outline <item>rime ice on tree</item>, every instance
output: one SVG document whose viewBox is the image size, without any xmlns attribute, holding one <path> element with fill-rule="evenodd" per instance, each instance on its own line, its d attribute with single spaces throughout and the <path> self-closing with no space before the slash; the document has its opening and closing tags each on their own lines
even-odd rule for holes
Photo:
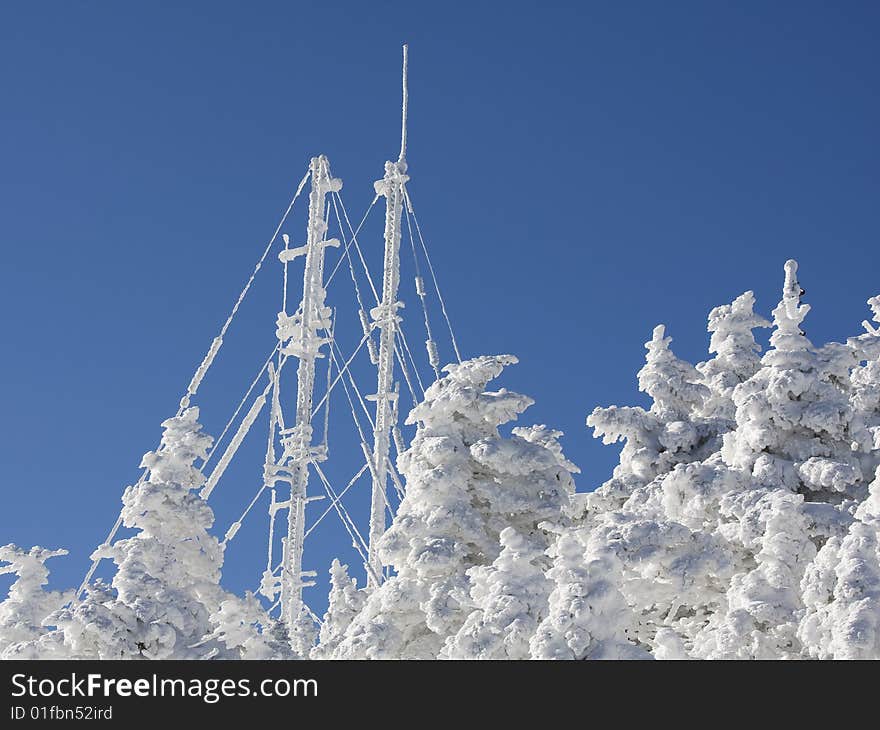
<svg viewBox="0 0 880 730">
<path fill-rule="evenodd" d="M 407 484 L 407 493 L 379 546 L 383 560 L 398 572 L 371 594 L 334 654 L 336 658 L 437 658 L 445 642 L 458 632 L 473 608 L 468 569 L 489 565 L 500 553 L 499 531 L 512 522 L 522 534 L 540 536 L 538 521 L 563 514 L 572 485 L 562 455 L 549 446 L 556 438 L 547 429 L 527 430 L 509 440 L 499 436 L 498 427 L 513 419 L 533 402 L 529 398 L 506 390 L 486 391 L 486 386 L 507 365 L 517 362 L 512 356 L 486 356 L 445 367 L 447 375 L 427 388 L 424 401 L 414 408 L 406 422 L 420 424 L 411 446 L 398 460 Z"/>
<path fill-rule="evenodd" d="M 549 568 L 545 540 L 534 541 L 508 526 L 500 534 L 501 553 L 491 565 L 471 568 L 467 573 L 471 581 L 471 598 L 476 610 L 470 613 L 459 631 L 447 641 L 441 656 L 453 659 L 529 659 L 529 642 L 546 613 L 552 582 L 544 575 Z"/>
<path fill-rule="evenodd" d="M 697 365 L 697 369 L 703 377 L 710 394 L 702 408 L 704 415 L 733 421 L 735 416 L 735 406 L 732 399 L 733 388 L 753 376 L 761 366 L 760 347 L 754 338 L 753 329 L 770 327 L 770 322 L 753 312 L 755 299 L 752 291 L 746 291 L 731 303 L 714 308 L 709 314 L 708 330 L 711 334 L 709 350 L 716 357 Z"/>
<path fill-rule="evenodd" d="M 616 557 L 599 535 L 591 535 L 588 530 L 582 528 L 563 531 L 554 545 L 554 564 L 546 575 L 555 583 L 549 598 L 548 614 L 540 624 L 531 640 L 531 657 L 538 659 L 628 659 L 651 658 L 647 651 L 630 640 L 628 636 L 636 627 L 636 616 L 619 590 L 619 565 Z"/>
<path fill-rule="evenodd" d="M 345 632 L 366 601 L 366 593 L 362 590 L 358 590 L 355 580 L 349 577 L 347 567 L 334 558 L 330 569 L 331 583 L 328 608 L 323 618 L 317 646 L 311 651 L 311 659 L 329 659 L 342 639 Z"/>
<path fill-rule="evenodd" d="M 4 656 L 22 658 L 37 658 L 28 656 L 29 652 L 14 645 L 34 641 L 46 632 L 42 621 L 71 597 L 71 592 L 46 591 L 44 587 L 48 581 L 49 569 L 44 565 L 49 558 L 67 555 L 67 550 L 49 550 L 36 546 L 27 551 L 9 543 L 0 548 L 0 563 L 6 563 L 0 570 L 0 574 L 12 574 L 16 576 L 6 598 L 0 605 L 0 656 Z"/>
<path fill-rule="evenodd" d="M 211 616 L 211 622 L 215 629 L 202 641 L 206 643 L 215 640 L 224 646 L 233 656 L 227 658 L 235 658 L 247 660 L 286 659 L 298 658 L 291 651 L 289 638 L 283 624 L 268 616 L 260 603 L 252 593 L 248 592 L 243 599 L 230 594 L 220 603 L 219 607 Z"/>
<path fill-rule="evenodd" d="M 733 396 L 736 407 L 736 430 L 725 436 L 722 454 L 729 465 L 750 472 L 756 483 L 768 486 L 782 486 L 805 493 L 814 492 L 850 495 L 862 479 L 850 454 L 852 416 L 845 385 L 839 377 L 855 362 L 852 353 L 845 347 L 827 347 L 818 352 L 799 327 L 811 307 L 799 302 L 803 292 L 798 282 L 796 261 L 787 261 L 782 300 L 774 310 L 774 329 L 771 339 L 771 349 L 763 356 L 761 369 L 749 380 L 736 387 Z"/>
<path fill-rule="evenodd" d="M 148 470 L 148 478 L 124 491 L 122 516 L 125 526 L 136 531 L 134 535 L 98 550 L 117 565 L 111 591 L 102 585 L 94 586 L 85 599 L 60 613 L 57 622 L 69 651 L 78 658 L 104 658 L 195 659 L 207 656 L 213 649 L 201 640 L 212 631 L 210 615 L 218 609 L 224 594 L 219 584 L 223 552 L 217 539 L 208 533 L 214 521 L 213 511 L 196 491 L 204 482 L 204 476 L 193 465 L 196 460 L 204 459 L 213 439 L 201 432 L 196 406 L 162 423 L 164 431 L 159 450 L 144 455 L 143 464 Z"/>
<path fill-rule="evenodd" d="M 635 489 L 648 483 L 656 477 L 670 470 L 675 464 L 695 460 L 705 451 L 716 431 L 715 425 L 696 416 L 709 394 L 708 388 L 700 382 L 702 376 L 693 366 L 674 355 L 670 349 L 671 338 L 665 336 L 665 327 L 660 325 L 654 329 L 652 339 L 644 345 L 648 351 L 645 364 L 638 374 L 639 388 L 652 398 L 652 407 L 647 411 L 639 407 L 613 406 L 595 409 L 587 419 L 587 424 L 605 444 L 624 441 L 619 464 L 614 471 L 613 477 L 587 498 L 589 504 L 598 509 L 619 507 Z"/>
</svg>

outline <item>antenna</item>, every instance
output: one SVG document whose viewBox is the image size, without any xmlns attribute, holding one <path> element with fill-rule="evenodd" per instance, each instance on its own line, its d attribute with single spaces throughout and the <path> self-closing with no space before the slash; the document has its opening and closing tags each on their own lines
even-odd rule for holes
<svg viewBox="0 0 880 730">
<path fill-rule="evenodd" d="M 306 504 L 316 498 L 307 496 L 310 466 L 326 459 L 326 449 L 313 443 L 312 410 L 315 385 L 316 359 L 324 356 L 320 349 L 330 340 L 324 335 L 331 330 L 330 308 L 325 305 L 326 293 L 323 280 L 325 248 L 339 246 L 338 239 L 326 239 L 325 207 L 327 195 L 341 189 L 342 181 L 331 176 L 328 159 L 322 155 L 311 159 L 311 187 L 306 242 L 304 246 L 289 249 L 285 238 L 285 248 L 278 256 L 285 265 L 301 256 L 305 257 L 302 300 L 296 314 L 289 315 L 282 311 L 277 318 L 277 332 L 281 355 L 298 358 L 295 426 L 279 430 L 283 452 L 278 463 L 267 466 L 267 485 L 273 489 L 278 481 L 290 485 L 290 501 L 272 503 L 271 510 L 288 509 L 288 530 L 283 545 L 280 585 L 282 613 L 293 646 L 300 654 L 308 650 L 308 639 L 300 631 L 303 610 L 302 589 L 314 584 L 310 579 L 314 574 L 302 568 Z M 280 386 L 280 372 L 273 381 L 276 394 Z"/>
<path fill-rule="evenodd" d="M 407 129 L 408 99 L 408 44 L 403 44 L 402 90 L 402 114 L 401 137 L 401 148 L 398 162 L 404 162 L 406 155 Z"/>
<path fill-rule="evenodd" d="M 409 179 L 405 160 L 406 144 L 406 127 L 408 100 L 407 87 L 407 45 L 403 45 L 403 93 L 401 149 L 398 162 L 386 161 L 384 178 L 374 183 L 375 192 L 386 199 L 385 212 L 383 278 L 382 300 L 370 313 L 375 327 L 380 331 L 377 363 L 378 377 L 376 393 L 366 398 L 376 402 L 376 415 L 374 421 L 372 488 L 368 553 L 368 588 L 378 587 L 382 574 L 382 564 L 378 554 L 378 544 L 386 528 L 385 512 L 388 507 L 386 493 L 391 435 L 397 422 L 397 404 L 398 392 L 394 384 L 394 361 L 397 335 L 401 320 L 398 310 L 404 306 L 399 300 L 401 223 L 405 194 L 405 185 Z"/>
</svg>

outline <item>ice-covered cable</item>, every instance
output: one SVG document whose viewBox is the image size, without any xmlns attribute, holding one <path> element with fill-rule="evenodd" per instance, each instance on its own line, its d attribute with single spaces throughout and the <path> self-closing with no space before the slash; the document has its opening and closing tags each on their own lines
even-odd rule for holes
<svg viewBox="0 0 880 730">
<path fill-rule="evenodd" d="M 343 254 L 347 254 L 351 246 L 357 244 L 357 236 L 365 223 L 372 209 L 380 196 L 376 194 L 368 207 L 357 228 L 353 229 L 348 218 L 347 212 L 338 193 L 334 192 L 332 195 L 334 199 L 338 197 L 343 210 L 343 214 L 352 236 L 345 245 Z M 325 284 L 326 289 L 329 285 L 343 262 L 343 256 L 340 257 Z M 345 240 L 341 225 L 340 226 L 340 232 L 343 236 L 343 240 Z"/>
<path fill-rule="evenodd" d="M 205 459 L 200 468 L 202 472 L 208 464 L 242 409 L 256 386 L 274 357 L 275 353 L 280 347 L 277 343 L 273 348 L 267 359 L 253 380 L 230 418 L 208 452 Z"/>
<path fill-rule="evenodd" d="M 100 563 L 100 559 L 93 559 L 88 570 L 75 595 L 77 599 L 84 593 L 88 584 L 91 580 L 97 568 Z M 107 537 L 101 546 L 105 546 L 110 545 L 122 524 L 123 520 L 121 511 L 114 524 L 109 532 Z M 136 484 L 139 485 L 146 479 L 147 470 L 144 471 Z"/>
<path fill-rule="evenodd" d="M 212 341 L 208 351 L 198 367 L 191 380 L 184 395 L 180 400 L 177 416 L 189 407 L 191 399 L 197 392 L 205 376 L 213 363 L 223 344 L 223 339 L 249 290 L 257 274 L 261 268 L 279 233 L 310 176 L 310 171 L 307 171 L 301 180 L 289 204 L 265 248 L 252 273 L 240 294 L 232 310 L 221 328 L 220 333 Z M 82 594 L 95 572 L 101 560 L 99 558 L 92 561 L 84 579 L 76 594 L 77 599 Z M 103 544 L 110 545 L 122 524 L 121 513 L 116 520 Z M 142 483 L 145 479 L 148 471 L 144 470 L 137 483 Z"/>
<path fill-rule="evenodd" d="M 427 294 L 425 289 L 415 243 L 411 220 L 411 215 L 407 205 L 404 209 L 416 276 L 415 278 L 416 292 L 421 304 L 427 338 L 426 345 L 429 357 L 429 362 L 434 372 L 436 379 L 440 379 L 439 360 L 436 343 L 433 336 L 427 305 Z"/>
<path fill-rule="evenodd" d="M 390 458 L 388 458 L 387 465 L 399 499 L 402 501 L 405 493 L 404 486 Z"/>
<path fill-rule="evenodd" d="M 273 384 L 272 380 L 255 400 L 223 454 L 211 473 L 200 493 L 203 499 L 207 500 L 210 496 L 235 454 L 238 450 L 265 404 Z"/>
<path fill-rule="evenodd" d="M 360 533 L 357 529 L 356 525 L 343 505 L 339 500 L 335 492 L 318 464 L 312 463 L 331 499 L 334 500 L 334 506 L 349 535 L 352 539 L 352 544 L 358 552 L 365 565 L 367 570 L 371 574 L 377 585 L 381 582 L 380 577 L 376 575 L 375 571 L 367 558 L 366 552 L 367 548 L 366 543 Z"/>
<path fill-rule="evenodd" d="M 369 335 L 368 334 L 363 336 L 360 342 L 352 354 L 345 363 L 342 369 L 337 375 L 329 388 L 312 412 L 312 418 L 318 412 L 337 384 L 347 371 L 351 363 L 368 339 Z"/>
<path fill-rule="evenodd" d="M 437 279 L 420 226 L 417 215 L 414 209 L 408 190 L 404 187 L 404 194 L 408 210 L 412 214 L 416 229 L 419 238 L 438 298 L 439 303 L 449 331 L 451 341 L 456 358 L 460 364 L 462 360 L 453 329 Z"/>
<path fill-rule="evenodd" d="M 299 184 L 295 193 L 250 276 L 222 327 L 217 337 L 213 340 L 208 352 L 196 371 L 181 401 L 178 415 L 189 406 L 191 398 L 195 395 L 202 381 L 215 359 L 223 343 L 224 338 L 231 324 L 253 283 L 264 262 L 275 242 L 282 227 L 286 221 L 295 202 L 302 191 L 311 173 L 307 171 Z"/>
<path fill-rule="evenodd" d="M 305 532 L 304 539 L 308 537 L 318 526 L 326 516 L 335 508 L 335 504 L 337 500 L 341 500 L 368 468 L 368 464 L 364 464 L 352 478 L 344 489 L 340 491 L 338 497 L 332 501 L 330 505 L 324 511 Z"/>
<path fill-rule="evenodd" d="M 372 293 L 377 305 L 380 301 L 379 296 L 361 249 L 356 239 L 356 232 L 352 231 L 350 222 L 342 197 L 338 193 L 334 193 L 335 198 L 338 198 L 338 203 L 342 211 L 346 224 L 352 233 L 352 237 L 350 243 L 354 245 Z M 406 366 L 396 341 L 394 344 L 395 353 L 407 379 L 407 384 L 413 397 L 414 403 L 418 402 L 412 384 L 408 379 L 408 374 L 406 371 Z M 366 312 L 366 308 L 363 303 L 356 277 L 352 268 L 351 276 L 355 284 L 356 293 L 362 312 Z M 401 329 L 395 327 L 396 333 L 404 343 L 407 349 L 409 349 L 405 334 Z M 416 368 L 416 376 L 423 394 L 424 388 L 421 383 L 421 381 Z M 372 358 L 372 346 L 371 349 L 371 361 L 377 362 L 377 358 Z M 380 196 L 376 196 L 371 206 L 375 203 L 375 200 Z M 340 220 L 340 230 L 342 228 Z M 334 206 L 336 202 L 334 199 Z"/>
<path fill-rule="evenodd" d="M 364 399 L 353 377 L 349 370 L 349 381 L 358 397 L 359 403 L 367 418 L 371 428 L 373 428 L 373 422 L 372 417 L 367 407 Z M 335 353 L 331 351 L 332 360 L 338 369 L 341 367 Z M 364 440 L 363 434 L 360 430 L 359 421 L 355 415 L 355 420 L 362 439 Z M 339 354 L 340 359 L 342 356 L 341 350 L 334 343 L 335 349 Z M 349 394 L 348 400 L 353 411 L 354 407 Z M 343 380 L 346 393 L 348 394 L 348 388 Z"/>
<path fill-rule="evenodd" d="M 408 356 L 420 391 L 423 397 L 425 390 L 415 360 L 410 349 L 407 340 L 399 329 L 395 332 L 403 346 L 404 350 Z M 406 362 L 403 358 L 399 345 L 395 343 L 395 351 L 407 384 L 409 390 L 413 399 L 414 406 L 419 402 L 419 398 L 416 393 L 411 382 Z"/>
<path fill-rule="evenodd" d="M 228 529 L 223 540 L 221 542 L 221 546 L 226 546 L 233 539 L 240 528 L 243 522 L 262 494 L 266 487 L 265 483 L 259 487 L 251 501 L 243 511 L 237 520 L 232 523 Z"/>
<path fill-rule="evenodd" d="M 329 438 L 330 399 L 328 398 L 325 405 L 323 442 L 325 450 L 328 448 Z M 327 334 L 329 339 L 331 355 L 333 344 L 335 340 L 335 324 L 336 312 L 334 308 L 331 320 L 331 326 L 330 330 Z M 327 365 L 326 388 L 329 392 L 332 378 L 332 372 L 331 359 L 328 357 Z"/>
<path fill-rule="evenodd" d="M 376 302 L 379 303 L 379 295 L 371 276 L 361 249 L 357 239 L 357 234 L 363 224 L 363 220 L 357 231 L 352 228 L 342 196 L 336 192 L 335 196 L 338 200 L 341 209 L 347 225 L 351 234 L 350 242 L 355 248 Z M 374 206 L 380 196 L 376 194 L 367 212 Z M 366 219 L 366 213 L 364 219 Z"/>
</svg>

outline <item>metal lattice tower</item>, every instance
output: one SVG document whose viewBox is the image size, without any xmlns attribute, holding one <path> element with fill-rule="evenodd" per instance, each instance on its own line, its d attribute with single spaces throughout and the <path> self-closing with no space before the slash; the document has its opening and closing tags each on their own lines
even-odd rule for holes
<svg viewBox="0 0 880 730">
<path fill-rule="evenodd" d="M 401 320 L 396 311 L 404 305 L 397 300 L 400 278 L 400 258 L 401 224 L 405 194 L 404 186 L 409 179 L 406 173 L 406 123 L 408 99 L 407 90 L 407 46 L 403 46 L 403 106 L 400 156 L 396 162 L 386 161 L 384 177 L 374 184 L 376 194 L 384 197 L 386 202 L 385 214 L 382 301 L 370 312 L 375 325 L 380 331 L 379 339 L 377 393 L 368 397 L 376 402 L 376 414 L 374 423 L 373 476 L 369 533 L 368 558 L 371 568 L 368 572 L 368 584 L 375 585 L 376 576 L 382 576 L 382 567 L 377 550 L 378 541 L 385 532 L 386 522 L 388 463 L 391 434 L 396 421 L 398 392 L 394 385 L 394 365 L 396 334 Z"/>
<path fill-rule="evenodd" d="M 311 576 L 303 573 L 302 564 L 309 465 L 326 459 L 326 447 L 313 445 L 312 414 L 316 359 L 324 357 L 320 350 L 330 340 L 325 335 L 331 329 L 331 309 L 325 305 L 325 292 L 323 283 L 325 247 L 340 245 L 337 239 L 326 240 L 325 203 L 327 194 L 341 189 L 341 181 L 331 177 L 327 157 L 319 156 L 310 160 L 311 186 L 306 245 L 295 248 L 285 248 L 278 256 L 285 265 L 300 256 L 305 256 L 302 300 L 295 314 L 278 313 L 277 329 L 281 355 L 298 357 L 295 424 L 279 432 L 283 449 L 282 455 L 269 476 L 272 486 L 278 481 L 290 484 L 290 501 L 274 503 L 274 510 L 288 508 L 288 527 L 283 549 L 280 581 L 282 616 L 292 638 L 303 609 L 302 588 L 310 583 L 304 579 Z M 274 383 L 277 390 L 281 381 L 276 374 Z"/>
<path fill-rule="evenodd" d="M 178 415 L 186 411 L 221 349 L 227 331 L 278 237 L 298 197 L 310 186 L 306 239 L 304 245 L 291 249 L 289 237 L 283 233 L 284 249 L 278 254 L 284 269 L 283 304 L 277 317 L 276 344 L 199 468 L 206 478 L 199 495 L 209 499 L 262 411 L 269 405 L 269 429 L 262 481 L 256 495 L 229 527 L 221 543 L 224 548 L 234 539 L 247 515 L 267 491 L 270 498 L 267 566 L 257 591 L 272 602 L 269 612 L 278 608 L 294 649 L 304 656 L 308 651 L 314 616 L 303 600 L 303 589 L 313 584 L 314 571 L 303 571 L 303 547 L 307 536 L 335 509 L 365 564 L 369 588 L 379 586 L 385 573 L 377 552 L 391 508 L 386 497 L 390 479 L 402 498 L 403 487 L 389 457 L 392 441 L 400 454 L 406 447 L 398 426 L 399 387 L 395 380 L 395 358 L 415 403 L 417 398 L 404 356 L 417 368 L 402 328 L 399 296 L 402 225 L 407 223 L 416 270 L 415 287 L 424 314 L 428 362 L 439 378 L 439 357 L 428 316 L 426 284 L 420 273 L 411 218 L 449 331 L 456 357 L 462 361 L 407 188 L 407 45 L 403 47 L 403 97 L 400 153 L 396 162 L 386 161 L 383 179 L 374 182 L 376 195 L 356 229 L 352 227 L 340 194 L 342 181 L 332 177 L 326 156 L 314 157 L 250 276 L 181 399 Z M 366 461 L 338 495 L 318 464 L 326 460 L 330 393 L 340 381 L 346 392 Z M 364 337 L 347 360 L 333 343 L 334 313 L 326 304 L 326 289 L 343 260 L 349 261 Z M 378 373 L 376 394 L 365 397 L 375 402 L 372 449 L 361 426 L 347 381 L 364 408 L 363 397 L 348 367 L 364 344 Z M 381 299 L 368 269 L 357 235 L 380 196 L 385 199 L 384 252 Z M 372 479 L 369 537 L 365 540 L 341 499 L 368 469 Z M 326 238 L 331 211 L 335 213 L 344 239 L 343 217 L 351 233 L 339 262 L 325 282 L 325 248 L 340 246 L 339 240 Z M 304 257 L 302 298 L 296 311 L 288 315 L 288 264 Z M 305 509 L 309 501 L 325 498 L 308 494 L 310 475 L 319 478 L 331 503 L 306 530 Z M 377 304 L 367 315 L 348 248 L 354 247 Z M 297 359 L 295 409 L 282 390 L 282 374 L 291 358 Z M 315 407 L 317 359 L 329 356 L 325 394 Z M 275 561 L 276 515 L 286 509 L 288 517 L 280 561 Z M 323 443 L 315 442 L 312 418 L 325 402 Z M 102 557 L 95 557 L 76 595 L 85 591 Z M 121 513 L 103 543 L 110 546 L 122 524 Z M 268 372 L 268 382 L 262 390 L 257 387 Z M 378 349 L 371 333 L 379 329 Z M 145 468 L 138 483 L 149 477 Z"/>
</svg>

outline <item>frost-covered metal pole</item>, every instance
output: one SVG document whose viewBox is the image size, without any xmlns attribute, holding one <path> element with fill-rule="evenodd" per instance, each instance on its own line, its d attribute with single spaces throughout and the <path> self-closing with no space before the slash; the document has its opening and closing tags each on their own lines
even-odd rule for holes
<svg viewBox="0 0 880 730">
<path fill-rule="evenodd" d="M 382 301 L 370 313 L 379 331 L 378 378 L 377 393 L 369 398 L 376 401 L 376 415 L 374 423 L 373 478 L 369 535 L 368 558 L 371 568 L 368 572 L 368 584 L 375 586 L 377 576 L 382 576 L 382 567 L 377 550 L 378 542 L 387 528 L 385 518 L 387 482 L 387 464 L 391 436 L 396 410 L 394 403 L 397 397 L 394 381 L 395 334 L 400 321 L 396 311 L 404 305 L 397 301 L 400 273 L 401 220 L 405 193 L 404 187 L 409 178 L 406 174 L 406 122 L 408 102 L 407 85 L 407 45 L 403 46 L 403 106 L 400 156 L 396 162 L 386 161 L 384 178 L 375 183 L 375 192 L 386 199 Z"/>
<path fill-rule="evenodd" d="M 311 418 L 315 381 L 315 360 L 323 355 L 319 349 L 330 340 L 319 333 L 330 331 L 331 309 L 325 305 L 325 292 L 323 284 L 325 247 L 340 245 L 337 239 L 326 240 L 325 201 L 328 192 L 341 190 L 341 180 L 331 178 L 328 159 L 321 155 L 311 160 L 311 186 L 306 245 L 296 248 L 285 248 L 278 257 L 286 264 L 299 256 L 305 255 L 302 302 L 294 315 L 279 314 L 277 331 L 283 354 L 298 358 L 295 425 L 280 432 L 284 450 L 276 472 L 277 480 L 290 482 L 290 502 L 286 505 L 279 503 L 275 508 L 288 506 L 288 527 L 282 559 L 281 588 L 282 615 L 292 638 L 303 608 L 302 591 L 304 586 L 302 564 L 309 463 L 327 458 L 322 447 L 313 447 Z"/>
</svg>

